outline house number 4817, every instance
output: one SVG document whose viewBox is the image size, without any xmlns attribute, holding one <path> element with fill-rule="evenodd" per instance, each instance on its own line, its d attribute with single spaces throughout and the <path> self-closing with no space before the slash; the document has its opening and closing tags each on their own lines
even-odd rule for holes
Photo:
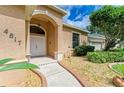
<svg viewBox="0 0 124 93">
<path fill-rule="evenodd" d="M 9 35 L 9 38 L 14 40 L 14 42 L 17 42 L 20 47 L 22 41 L 21 40 L 17 40 L 16 36 L 12 33 L 9 33 L 8 29 L 5 29 L 3 32 L 4 34 Z"/>
</svg>

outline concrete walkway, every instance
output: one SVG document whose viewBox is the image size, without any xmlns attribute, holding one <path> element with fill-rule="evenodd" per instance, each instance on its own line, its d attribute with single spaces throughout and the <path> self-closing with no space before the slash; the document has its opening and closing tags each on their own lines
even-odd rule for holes
<svg viewBox="0 0 124 93">
<path fill-rule="evenodd" d="M 46 78 L 48 87 L 81 87 L 80 83 L 75 79 L 75 77 L 62 67 L 57 63 L 57 61 L 47 57 L 42 57 L 38 58 L 33 58 L 31 59 L 31 63 L 38 65 L 40 69 L 37 71 L 39 71 L 44 74 L 44 75 Z"/>
</svg>

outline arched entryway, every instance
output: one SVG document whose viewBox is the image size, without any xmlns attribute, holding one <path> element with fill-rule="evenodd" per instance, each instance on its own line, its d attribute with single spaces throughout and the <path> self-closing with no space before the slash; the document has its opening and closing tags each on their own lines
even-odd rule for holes
<svg viewBox="0 0 124 93">
<path fill-rule="evenodd" d="M 58 52 L 58 30 L 57 26 L 58 26 L 57 24 L 52 18 L 45 14 L 34 14 L 31 19 L 30 22 L 30 51 L 31 57 L 47 56 L 55 58 L 55 54 L 57 50 Z"/>
<path fill-rule="evenodd" d="M 45 29 L 44 29 L 40 26 L 36 24 L 31 24 L 30 27 L 30 47 L 31 57 L 35 57 L 46 56 L 46 49 L 47 51 L 46 46 L 46 33 Z"/>
</svg>

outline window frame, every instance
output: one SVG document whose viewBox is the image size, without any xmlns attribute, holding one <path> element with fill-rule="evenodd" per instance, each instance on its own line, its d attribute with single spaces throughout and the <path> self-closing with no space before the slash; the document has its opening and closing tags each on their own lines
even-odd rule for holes
<svg viewBox="0 0 124 93">
<path fill-rule="evenodd" d="M 79 46 L 80 44 L 80 38 L 81 40 L 80 35 L 82 34 L 78 32 L 74 32 L 73 30 L 72 35 L 72 48 L 73 48 L 77 47 L 75 45 L 74 47 L 73 35 L 76 34 L 78 35 L 78 45 L 77 46 Z"/>
</svg>

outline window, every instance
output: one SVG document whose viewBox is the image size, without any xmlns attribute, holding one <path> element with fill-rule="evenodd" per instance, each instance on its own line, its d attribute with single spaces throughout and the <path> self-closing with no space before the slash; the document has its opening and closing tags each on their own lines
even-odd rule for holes
<svg viewBox="0 0 124 93">
<path fill-rule="evenodd" d="M 79 34 L 75 33 L 73 33 L 73 39 L 72 44 L 73 42 L 73 48 L 76 48 L 74 47 L 79 46 Z"/>
<path fill-rule="evenodd" d="M 36 26 L 30 26 L 30 32 L 32 33 L 41 34 L 45 35 L 45 33 L 40 27 Z"/>
</svg>

